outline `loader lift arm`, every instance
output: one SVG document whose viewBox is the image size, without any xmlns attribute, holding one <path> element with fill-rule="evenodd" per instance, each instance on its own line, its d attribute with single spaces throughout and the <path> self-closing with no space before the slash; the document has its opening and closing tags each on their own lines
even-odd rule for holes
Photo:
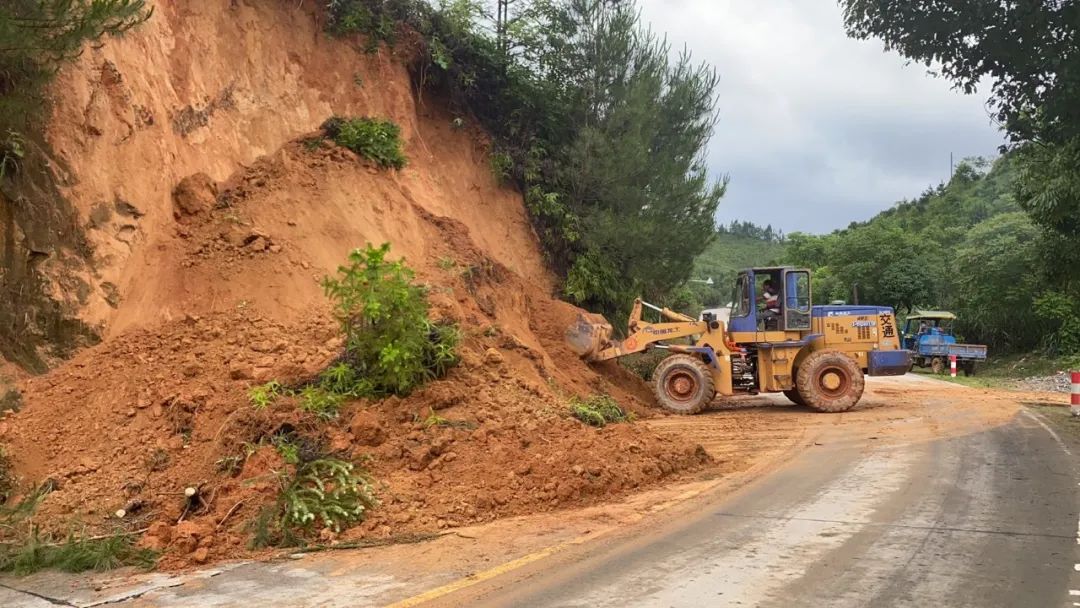
<svg viewBox="0 0 1080 608">
<path fill-rule="evenodd" d="M 612 328 L 600 315 L 580 314 L 576 324 L 567 331 L 567 340 L 582 357 L 591 362 L 605 361 L 631 354 L 645 351 L 649 347 L 662 341 L 704 334 L 711 331 L 708 323 L 668 309 L 655 306 L 638 298 L 634 301 L 628 325 L 629 336 L 620 342 L 611 340 Z M 656 311 L 670 322 L 651 323 L 644 321 L 642 317 L 645 306 Z"/>
</svg>

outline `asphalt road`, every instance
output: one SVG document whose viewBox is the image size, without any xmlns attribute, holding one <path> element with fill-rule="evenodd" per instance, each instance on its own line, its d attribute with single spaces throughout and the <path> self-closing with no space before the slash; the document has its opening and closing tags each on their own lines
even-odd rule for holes
<svg viewBox="0 0 1080 608">
<path fill-rule="evenodd" d="M 546 567 L 445 599 L 447 604 L 477 606 L 583 607 L 818 606 L 1080 607 L 1080 526 L 1078 522 L 1080 450 L 1070 437 L 1060 437 L 1034 413 L 1022 411 L 1011 424 L 976 434 L 891 448 L 818 446 L 802 453 L 794 462 L 729 499 L 710 506 L 694 516 L 584 558 Z"/>
</svg>

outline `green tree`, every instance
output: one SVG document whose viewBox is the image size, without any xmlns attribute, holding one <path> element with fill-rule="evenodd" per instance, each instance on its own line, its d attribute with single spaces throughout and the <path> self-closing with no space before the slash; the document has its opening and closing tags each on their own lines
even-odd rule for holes
<svg viewBox="0 0 1080 608">
<path fill-rule="evenodd" d="M 1022 152 L 1016 159 L 1022 166 L 1017 186 L 1018 203 L 1040 224 L 1065 234 L 1080 235 L 1080 126 L 1080 113 L 1076 112 L 1080 74 L 1080 3 L 1069 1 L 1024 0 L 1015 2 L 911 2 L 907 0 L 841 0 L 848 34 L 861 39 L 881 38 L 889 49 L 932 67 L 966 93 L 973 93 L 984 78 L 992 82 L 990 103 L 1012 142 Z"/>
<path fill-rule="evenodd" d="M 959 312 L 962 328 L 994 345 L 1019 349 L 1036 347 L 1047 329 L 1032 306 L 1033 299 L 1047 286 L 1032 262 L 1039 260 L 1040 232 L 1024 214 L 1014 212 L 999 215 L 975 226 L 957 249 L 955 255 L 955 290 L 947 302 Z"/>
</svg>

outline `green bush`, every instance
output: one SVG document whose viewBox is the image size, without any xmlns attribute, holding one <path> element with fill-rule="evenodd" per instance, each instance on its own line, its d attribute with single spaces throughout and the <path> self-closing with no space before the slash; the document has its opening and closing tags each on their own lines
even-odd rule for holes
<svg viewBox="0 0 1080 608">
<path fill-rule="evenodd" d="M 600 428 L 610 423 L 627 422 L 632 421 L 632 415 L 623 410 L 612 397 L 605 395 L 595 395 L 585 399 L 577 398 L 573 399 L 570 404 L 571 414 L 583 423 Z"/>
<path fill-rule="evenodd" d="M 283 441 L 277 445 L 287 463 L 295 465 L 294 472 L 280 474 L 278 500 L 274 505 L 263 510 L 251 525 L 253 547 L 301 545 L 317 523 L 324 528 L 340 531 L 349 525 L 363 520 L 367 512 L 379 503 L 368 474 L 351 463 L 333 458 L 321 458 L 305 462 L 301 458 L 301 447 Z"/>
<path fill-rule="evenodd" d="M 368 118 L 344 118 L 335 116 L 327 120 L 322 126 L 323 130 L 339 145 L 343 146 L 364 157 L 372 160 L 382 167 L 400 169 L 407 165 L 407 160 L 401 148 L 400 127 L 391 121 Z"/>
<path fill-rule="evenodd" d="M 352 251 L 348 264 L 339 268 L 337 276 L 324 279 L 324 290 L 333 303 L 335 316 L 345 335 L 345 352 L 340 363 L 323 374 L 323 385 L 338 393 L 359 396 L 383 396 L 391 394 L 406 394 L 428 380 L 442 376 L 458 360 L 456 349 L 461 334 L 455 325 L 433 323 L 428 317 L 429 310 L 424 288 L 413 283 L 414 273 L 401 261 L 388 261 L 389 244 L 377 248 L 370 246 Z"/>
</svg>

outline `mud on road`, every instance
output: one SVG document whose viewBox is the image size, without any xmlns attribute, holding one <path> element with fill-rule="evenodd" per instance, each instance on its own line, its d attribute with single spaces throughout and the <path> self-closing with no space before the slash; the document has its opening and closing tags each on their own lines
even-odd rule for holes
<svg viewBox="0 0 1080 608">
<path fill-rule="evenodd" d="M 1061 395 L 973 389 L 909 375 L 899 379 L 873 379 L 858 409 L 839 415 L 816 414 L 791 405 L 779 396 L 762 396 L 718 402 L 702 415 L 691 417 L 660 417 L 637 422 L 673 441 L 703 445 L 716 462 L 691 479 L 642 492 L 608 504 L 513 518 L 447 531 L 433 541 L 350 551 L 326 552 L 271 561 L 224 564 L 215 569 L 172 575 L 128 575 L 77 577 L 43 574 L 2 583 L 13 588 L 58 595 L 75 605 L 91 605 L 106 599 L 126 605 L 175 606 L 210 604 L 217 606 L 245 605 L 261 600 L 287 605 L 386 605 L 404 601 L 403 606 L 435 601 L 456 605 L 455 598 L 475 587 L 508 584 L 529 578 L 532 572 L 622 543 L 656 526 L 700 511 L 704 506 L 739 492 L 740 488 L 766 477 L 792 459 L 841 446 L 860 449 L 893 448 L 979 433 L 1010 423 L 1025 404 L 1065 404 Z M 15 591 L 0 592 L 4 605 L 33 606 L 28 598 Z"/>
</svg>

